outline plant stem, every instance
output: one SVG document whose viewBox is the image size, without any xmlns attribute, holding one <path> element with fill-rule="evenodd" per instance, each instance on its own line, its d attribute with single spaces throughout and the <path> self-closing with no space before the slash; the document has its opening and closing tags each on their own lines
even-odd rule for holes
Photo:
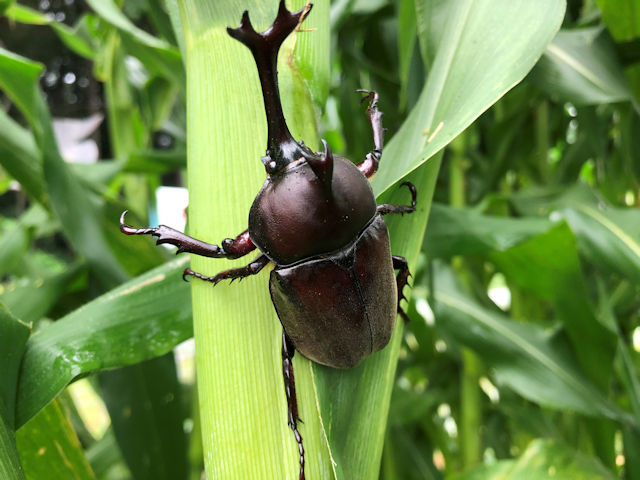
<svg viewBox="0 0 640 480">
<path fill-rule="evenodd" d="M 267 274 L 263 273 L 239 283 L 212 285 L 197 281 L 192 282 L 194 333 L 196 344 L 199 395 L 206 477 L 217 479 L 260 478 L 295 479 L 298 474 L 298 454 L 295 440 L 287 425 L 287 409 L 281 371 L 280 346 L 281 328 L 270 301 Z M 263 0 L 240 1 L 182 0 L 179 5 L 185 40 L 187 79 L 188 165 L 190 235 L 215 243 L 246 230 L 250 204 L 264 181 L 265 173 L 260 158 L 268 144 L 264 109 L 255 64 L 248 49 L 227 35 L 226 26 L 238 26 L 243 11 L 248 10 L 256 30 L 266 29 L 277 14 L 277 2 Z M 328 77 L 328 3 L 316 5 L 304 28 L 316 28 L 313 32 L 293 34 L 283 45 L 278 64 L 281 96 L 287 120 L 295 138 L 302 139 L 314 149 L 318 143 L 314 113 L 307 87 L 295 69 L 299 62 L 309 62 L 318 76 L 307 80 L 312 84 Z M 307 456 L 307 478 L 328 478 L 323 474 L 331 469 L 317 415 L 308 362 L 297 354 L 294 360 L 300 415 L 305 422 L 301 429 Z M 233 262 L 192 257 L 191 269 L 211 276 L 222 269 L 248 264 L 256 255 Z M 287 5 L 289 9 L 300 8 L 305 2 L 298 0 Z M 295 43 L 295 55 L 289 55 Z"/>
<path fill-rule="evenodd" d="M 460 412 L 460 441 L 462 456 L 462 467 L 466 468 L 477 463 L 480 458 L 480 426 L 481 422 L 479 377 L 481 369 L 477 355 L 467 348 L 462 348 L 462 358 Z M 460 208 L 466 204 L 465 187 L 465 170 L 467 160 L 465 156 L 469 131 L 465 131 L 454 140 L 451 145 L 452 157 L 450 167 L 450 205 Z M 470 289 L 471 285 L 470 272 L 465 266 L 462 257 L 454 257 L 451 262 L 465 286 Z"/>
</svg>

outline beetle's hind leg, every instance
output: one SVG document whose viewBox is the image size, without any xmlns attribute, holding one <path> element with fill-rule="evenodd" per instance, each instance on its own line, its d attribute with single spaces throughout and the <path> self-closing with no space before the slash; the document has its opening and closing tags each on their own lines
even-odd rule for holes
<svg viewBox="0 0 640 480">
<path fill-rule="evenodd" d="M 415 187 L 412 183 L 408 182 L 403 182 L 400 186 L 407 186 L 411 193 L 412 199 L 410 205 L 401 205 L 385 204 L 381 204 L 377 206 L 377 212 L 382 215 L 391 214 L 398 214 L 403 215 L 406 213 L 411 213 L 415 211 L 417 203 L 417 191 Z"/>
<path fill-rule="evenodd" d="M 403 319 L 405 323 L 408 323 L 410 319 L 400 305 L 401 299 L 407 300 L 403 293 L 403 289 L 408 283 L 408 279 L 411 275 L 409 269 L 407 261 L 404 257 L 398 256 L 392 256 L 393 266 L 394 269 L 399 271 L 396 277 L 397 287 L 397 312 Z"/>
<path fill-rule="evenodd" d="M 192 276 L 201 280 L 213 283 L 215 285 L 221 281 L 229 278 L 232 282 L 237 279 L 241 280 L 245 277 L 258 274 L 270 261 L 265 255 L 261 255 L 252 262 L 246 266 L 222 271 L 212 277 L 203 275 L 188 268 L 185 269 L 183 273 L 183 278 L 185 281 L 187 276 Z"/>
<path fill-rule="evenodd" d="M 305 480 L 305 475 L 304 471 L 305 463 L 303 441 L 297 426 L 298 421 L 301 421 L 298 415 L 298 410 L 292 359 L 295 352 L 295 348 L 283 329 L 282 340 L 282 357 L 283 377 L 288 409 L 288 423 L 294 434 L 298 446 L 300 470 L 299 473 L 299 480 Z"/>
<path fill-rule="evenodd" d="M 226 258 L 233 259 L 241 257 L 256 249 L 249 236 L 248 229 L 241 233 L 234 239 L 228 238 L 223 241 L 221 246 L 211 244 L 198 240 L 170 227 L 163 225 L 157 227 L 141 228 L 135 228 L 125 223 L 125 216 L 128 211 L 124 211 L 120 218 L 120 228 L 121 232 L 127 235 L 150 235 L 158 238 L 156 244 L 169 244 L 178 247 L 176 254 L 183 253 L 191 253 L 202 256 L 213 258 Z"/>
</svg>

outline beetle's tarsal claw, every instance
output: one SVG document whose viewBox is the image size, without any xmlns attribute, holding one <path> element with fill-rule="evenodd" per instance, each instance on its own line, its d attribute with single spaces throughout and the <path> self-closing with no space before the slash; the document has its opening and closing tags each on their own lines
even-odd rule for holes
<svg viewBox="0 0 640 480">
<path fill-rule="evenodd" d="M 333 174 L 334 157 L 330 148 L 326 141 L 322 139 L 324 151 L 321 155 L 306 155 L 305 157 L 310 166 L 317 177 L 321 182 L 325 189 L 331 191 L 331 186 Z"/>
<path fill-rule="evenodd" d="M 125 210 L 121 215 L 120 220 L 120 231 L 127 235 L 144 235 L 149 234 L 157 236 L 156 231 L 157 233 L 158 227 L 142 228 L 135 228 L 125 223 L 125 217 L 129 210 Z"/>
<path fill-rule="evenodd" d="M 189 268 L 185 268 L 185 269 L 183 272 L 182 277 L 183 281 L 187 282 L 188 284 L 188 277 L 194 275 L 194 272 Z"/>
</svg>

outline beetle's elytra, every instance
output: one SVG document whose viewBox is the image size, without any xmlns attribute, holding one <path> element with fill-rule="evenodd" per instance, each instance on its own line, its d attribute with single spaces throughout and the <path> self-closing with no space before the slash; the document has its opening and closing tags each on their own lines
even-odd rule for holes
<svg viewBox="0 0 640 480">
<path fill-rule="evenodd" d="M 250 209 L 248 229 L 233 239 L 227 238 L 218 246 L 200 241 L 166 226 L 137 229 L 125 224 L 123 212 L 120 221 L 120 230 L 127 235 L 150 235 L 158 237 L 157 244 L 168 243 L 178 247 L 177 253 L 187 252 L 208 257 L 238 258 L 258 249 L 262 254 L 245 267 L 222 271 L 211 278 L 186 268 L 183 277 L 192 276 L 216 284 L 225 279 L 234 280 L 259 273 L 268 263 L 273 263 L 269 284 L 272 301 L 283 327 L 282 346 L 283 371 L 288 407 L 288 420 L 297 441 L 300 455 L 300 479 L 304 479 L 304 448 L 297 425 L 298 417 L 292 361 L 295 349 L 310 360 L 335 368 L 351 368 L 367 356 L 385 347 L 391 335 L 397 312 L 407 319 L 399 304 L 409 275 L 407 263 L 404 258 L 391 255 L 388 232 L 382 215 L 411 213 L 415 210 L 417 193 L 412 184 L 405 182 L 413 197 L 410 206 L 377 204 L 368 180 L 377 170 L 383 144 L 382 114 L 378 109 L 378 94 L 372 91 L 362 91 L 369 100 L 367 112 L 373 131 L 374 149 L 357 165 L 332 153 L 323 139 L 324 151 L 316 154 L 302 142 L 295 141 L 289 131 L 282 110 L 277 81 L 277 55 L 282 42 L 300 25 L 311 8 L 310 4 L 298 12 L 289 12 L 281 0 L 277 16 L 271 27 L 261 34 L 255 31 L 245 10 L 239 28 L 227 28 L 228 34 L 250 48 L 256 62 L 267 116 L 268 136 L 266 155 L 262 158 L 268 177 Z M 394 269 L 400 270 L 396 278 Z"/>
</svg>

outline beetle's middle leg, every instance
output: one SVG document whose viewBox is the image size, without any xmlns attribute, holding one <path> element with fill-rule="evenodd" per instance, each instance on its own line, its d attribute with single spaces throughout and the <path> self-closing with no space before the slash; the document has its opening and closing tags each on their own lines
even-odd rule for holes
<svg viewBox="0 0 640 480">
<path fill-rule="evenodd" d="M 288 411 L 288 423 L 294 434 L 298 446 L 300 467 L 299 476 L 299 480 L 305 480 L 304 466 L 305 465 L 303 441 L 297 427 L 297 422 L 301 420 L 298 415 L 298 410 L 292 359 L 295 352 L 295 348 L 283 329 L 282 340 L 282 363 L 284 384 L 287 401 Z"/>
<path fill-rule="evenodd" d="M 394 270 L 399 270 L 396 278 L 397 286 L 397 312 L 407 324 L 409 322 L 409 318 L 400 305 L 401 299 L 407 300 L 403 293 L 403 289 L 408 283 L 408 279 L 411 275 L 409 269 L 407 260 L 403 257 L 399 256 L 392 256 L 393 266 Z"/>
<path fill-rule="evenodd" d="M 225 270 L 211 277 L 203 275 L 188 268 L 185 269 L 183 273 L 183 278 L 185 281 L 187 276 L 192 276 L 199 279 L 216 284 L 223 280 L 228 279 L 232 282 L 237 279 L 241 280 L 245 277 L 258 274 L 270 261 L 265 255 L 261 255 L 249 264 L 243 267 Z"/>
<path fill-rule="evenodd" d="M 233 259 L 241 257 L 256 249 L 249 236 L 248 229 L 241 233 L 234 239 L 229 238 L 222 240 L 222 246 L 213 245 L 196 239 L 170 227 L 163 225 L 157 227 L 141 228 L 135 228 L 125 223 L 125 217 L 127 210 L 121 215 L 120 222 L 120 228 L 121 232 L 127 235 L 150 235 L 158 238 L 156 244 L 169 244 L 178 247 L 176 254 L 183 253 L 191 253 L 202 256 L 213 258 L 226 258 Z"/>
<path fill-rule="evenodd" d="M 362 90 L 356 90 L 360 93 L 365 93 L 368 95 L 363 97 L 362 101 L 369 99 L 369 104 L 367 108 L 367 115 L 369 119 L 373 133 L 374 141 L 374 150 L 367 154 L 365 160 L 358 164 L 357 167 L 367 178 L 371 178 L 377 171 L 381 157 L 383 145 L 383 140 L 384 130 L 382 126 L 382 119 L 383 113 L 378 110 L 378 94 L 376 91 Z"/>
<path fill-rule="evenodd" d="M 377 205 L 377 212 L 382 215 L 391 214 L 398 214 L 403 215 L 406 213 L 411 213 L 415 211 L 417 202 L 417 191 L 415 187 L 412 183 L 408 182 L 403 182 L 400 186 L 407 186 L 411 192 L 412 198 L 410 205 L 404 205 L 382 204 Z"/>
</svg>

